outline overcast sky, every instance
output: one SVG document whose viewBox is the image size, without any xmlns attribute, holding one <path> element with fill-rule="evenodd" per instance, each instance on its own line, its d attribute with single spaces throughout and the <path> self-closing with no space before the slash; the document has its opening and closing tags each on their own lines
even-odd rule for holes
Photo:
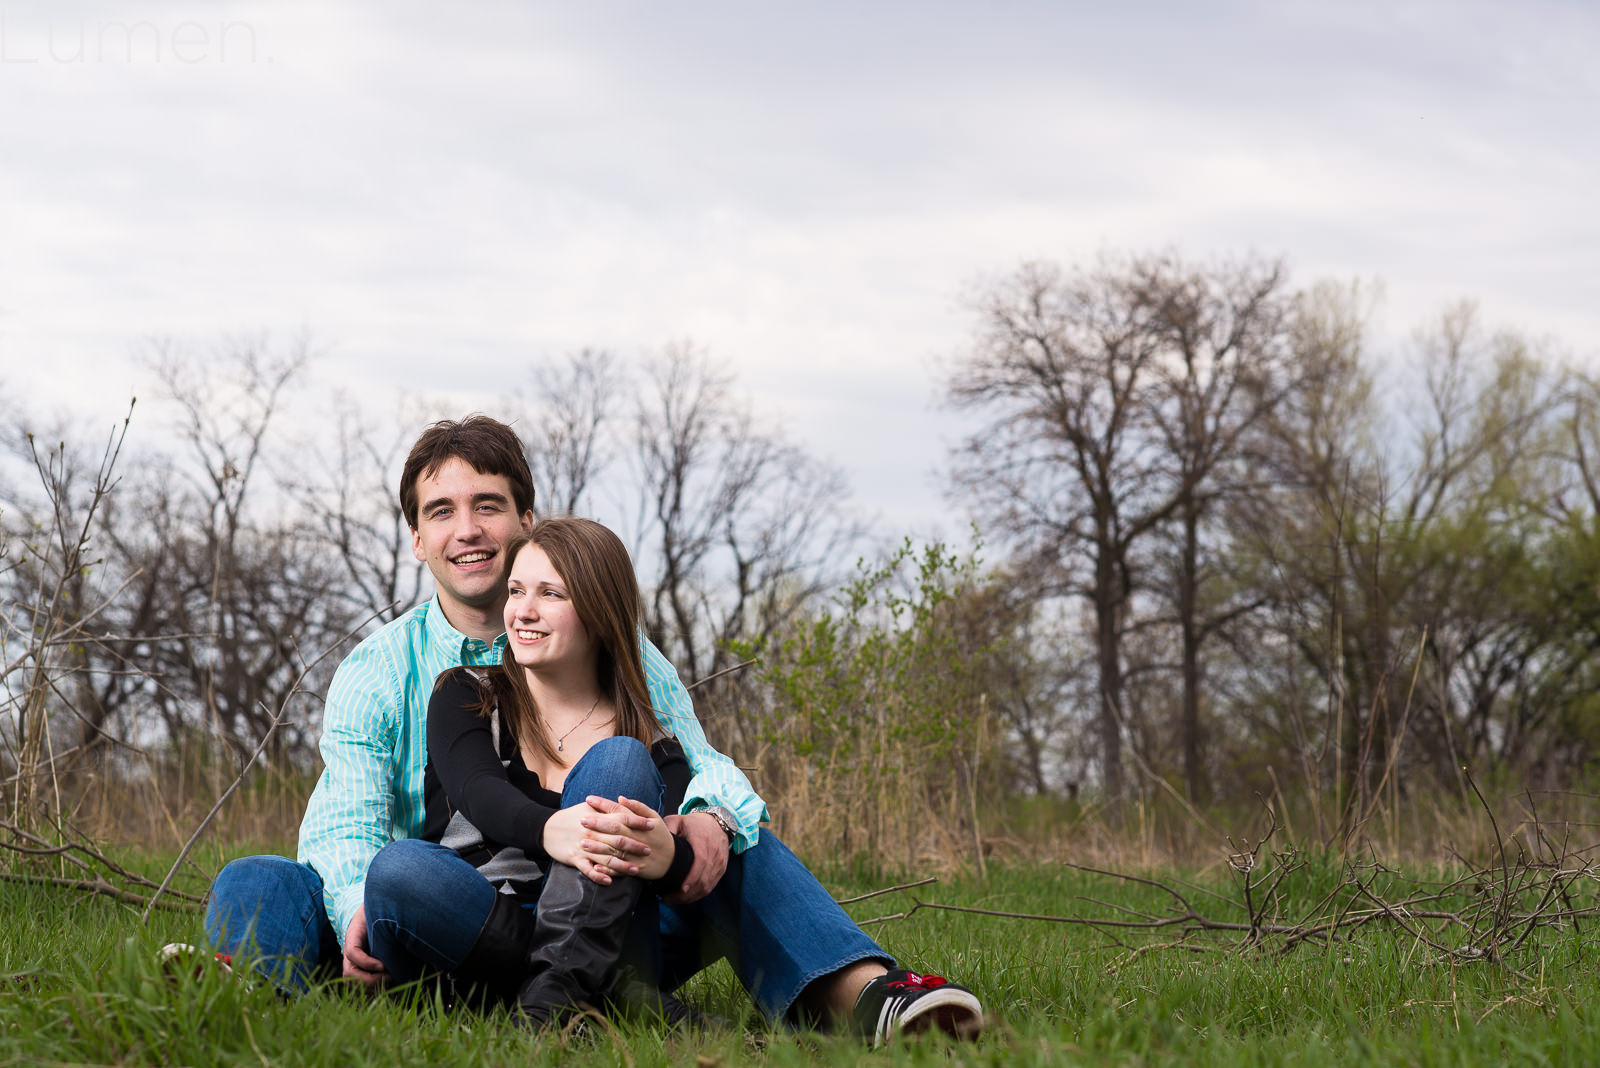
<svg viewBox="0 0 1600 1068">
<path fill-rule="evenodd" d="M 583 345 L 635 353 L 689 337 L 734 368 L 757 408 L 848 472 L 860 506 L 895 530 L 927 531 L 947 510 L 940 474 L 954 426 L 939 406 L 940 364 L 961 351 L 972 324 L 963 302 L 974 286 L 1033 258 L 1085 264 L 1101 251 L 1173 250 L 1197 259 L 1254 252 L 1287 257 L 1296 283 L 1327 276 L 1383 279 L 1385 328 L 1400 334 L 1458 296 L 1478 297 L 1487 321 L 1550 335 L 1591 363 L 1599 352 L 1600 7 L 1577 3 L 992 3 L 348 2 L 0 4 L 0 388 L 41 408 L 66 408 L 110 423 L 133 393 L 150 391 L 132 354 L 154 335 L 204 348 L 225 332 L 308 330 L 325 350 L 315 381 L 379 402 L 390 390 L 445 391 L 465 408 L 487 403 L 519 370 Z"/>
</svg>

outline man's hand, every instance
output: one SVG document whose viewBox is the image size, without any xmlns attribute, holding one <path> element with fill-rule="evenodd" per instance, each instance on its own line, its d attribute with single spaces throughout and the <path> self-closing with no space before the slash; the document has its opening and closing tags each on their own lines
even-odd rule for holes
<svg viewBox="0 0 1600 1068">
<path fill-rule="evenodd" d="M 388 978 L 383 963 L 368 953 L 367 926 L 363 904 L 356 911 L 346 932 L 343 948 L 343 977 L 358 982 L 370 989 L 375 989 L 387 982 Z"/>
<path fill-rule="evenodd" d="M 715 818 L 704 812 L 695 812 L 685 815 L 669 815 L 664 818 L 669 830 L 686 838 L 694 850 L 694 861 L 680 891 L 662 899 L 671 904 L 688 904 L 705 897 L 718 883 L 726 871 L 730 850 L 728 838 Z"/>
</svg>

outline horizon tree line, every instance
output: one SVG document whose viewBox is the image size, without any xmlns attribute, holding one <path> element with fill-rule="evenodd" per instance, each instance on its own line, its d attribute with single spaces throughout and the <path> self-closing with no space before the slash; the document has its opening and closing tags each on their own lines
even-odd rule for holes
<svg viewBox="0 0 1600 1068">
<path fill-rule="evenodd" d="M 1425 788 L 1466 792 L 1463 765 L 1553 785 L 1578 783 L 1599 739 L 1593 654 L 1600 641 L 1600 386 L 1524 334 L 1485 330 L 1470 302 L 1447 307 L 1398 354 L 1374 346 L 1370 290 L 1326 281 L 1295 289 L 1282 261 L 1255 257 L 1194 263 L 1162 254 L 1106 257 L 1075 268 L 1032 262 L 976 291 L 971 345 L 946 376 L 946 403 L 985 420 L 950 456 L 949 481 L 995 561 L 922 572 L 923 594 L 861 596 L 844 561 L 892 559 L 852 510 L 843 474 L 760 420 L 727 369 L 687 342 L 636 358 L 582 349 L 528 381 L 498 412 L 524 435 L 542 514 L 577 510 L 614 525 L 636 553 L 650 635 L 692 684 L 710 733 L 744 763 L 779 760 L 787 738 L 818 737 L 798 716 L 823 714 L 817 693 L 795 703 L 796 670 L 861 672 L 877 634 L 923 626 L 970 669 L 947 688 L 995 724 L 992 761 L 962 771 L 962 790 L 1044 795 L 1091 794 L 1107 803 L 1174 790 L 1192 803 L 1285 791 L 1309 798 L 1320 827 L 1357 828 L 1384 796 Z M 267 758 L 287 767 L 314 765 L 320 694 L 346 644 L 429 594 L 425 572 L 412 558 L 393 483 L 410 440 L 436 407 L 382 417 L 343 398 L 306 411 L 317 354 L 308 338 L 243 337 L 198 354 L 164 344 L 145 354 L 162 409 L 163 441 L 96 452 L 92 437 L 69 425 L 35 426 L 16 402 L 3 415 L 12 452 L 0 472 L 0 615 L 5 616 L 0 771 L 13 786 L 42 769 L 128 767 L 135 754 L 200 748 L 242 760 L 280 717 Z M 785 660 L 820 619 L 861 616 L 830 663 Z M 837 687 L 828 716 L 874 716 L 860 681 Z M 898 679 L 940 674 L 899 645 Z M 782 674 L 737 668 L 745 656 L 783 665 Z M 873 570 L 882 589 L 908 579 Z"/>
</svg>

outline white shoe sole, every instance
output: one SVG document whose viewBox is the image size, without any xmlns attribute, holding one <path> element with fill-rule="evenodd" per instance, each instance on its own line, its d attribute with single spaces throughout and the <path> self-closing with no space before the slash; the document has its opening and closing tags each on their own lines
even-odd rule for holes
<svg viewBox="0 0 1600 1068">
<path fill-rule="evenodd" d="M 884 1024 L 880 1022 L 875 1048 L 882 1045 L 889 1036 L 922 1034 L 936 1028 L 952 1038 L 965 1041 L 975 1039 L 985 1026 L 981 1003 L 970 991 L 945 987 L 932 990 L 923 994 L 893 1022 L 888 1037 L 884 1033 Z"/>
</svg>

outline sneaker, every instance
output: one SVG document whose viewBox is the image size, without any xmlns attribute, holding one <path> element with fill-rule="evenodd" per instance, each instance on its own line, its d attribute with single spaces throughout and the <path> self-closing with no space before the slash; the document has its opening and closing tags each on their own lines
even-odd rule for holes
<svg viewBox="0 0 1600 1068">
<path fill-rule="evenodd" d="M 233 956 L 221 953 L 207 954 L 196 946 L 184 943 L 168 943 L 158 951 L 157 959 L 162 968 L 175 977 L 183 971 L 192 967 L 194 976 L 198 978 L 209 963 L 217 967 L 225 974 L 233 975 Z"/>
<path fill-rule="evenodd" d="M 970 990 L 941 976 L 921 974 L 904 970 L 891 970 L 885 975 L 869 981 L 858 997 L 852 1012 L 857 1033 L 869 1038 L 872 1049 L 881 1046 L 895 1034 L 918 1034 L 935 1026 L 951 1037 L 967 1040 L 975 1039 L 985 1023 L 981 1004 Z"/>
</svg>

